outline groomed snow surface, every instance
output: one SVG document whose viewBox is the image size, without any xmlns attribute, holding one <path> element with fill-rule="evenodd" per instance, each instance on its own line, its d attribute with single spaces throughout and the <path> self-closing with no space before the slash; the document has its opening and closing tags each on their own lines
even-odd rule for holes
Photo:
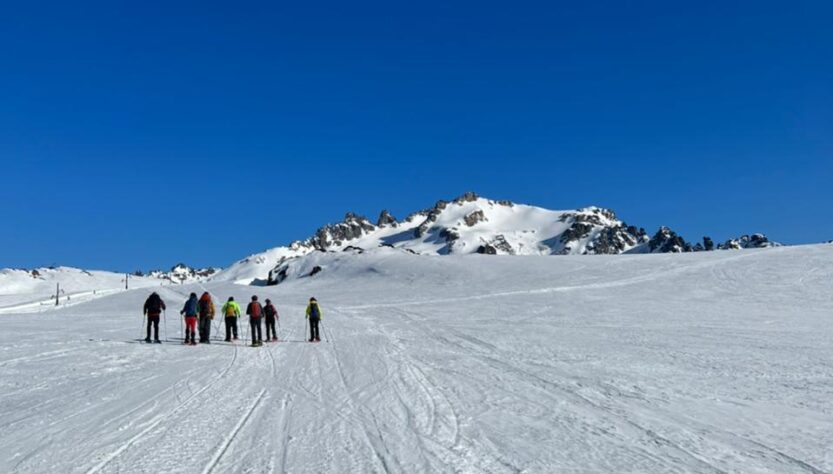
<svg viewBox="0 0 833 474">
<path fill-rule="evenodd" d="M 320 255 L 321 274 L 275 287 L 257 288 L 218 282 L 205 284 L 220 302 L 231 295 L 243 303 L 253 294 L 274 299 L 281 313 L 281 342 L 257 348 L 222 343 L 216 331 L 214 344 L 189 347 L 176 343 L 181 331 L 177 313 L 189 291 L 202 292 L 200 285 L 160 288 L 167 305 L 167 334 L 171 344 L 140 344 L 141 307 L 148 289 L 121 292 L 69 307 L 37 313 L 0 314 L 0 472 L 66 473 L 351 472 L 636 473 L 718 472 L 833 473 L 833 248 L 829 245 L 674 255 L 545 257 L 462 256 L 426 257 L 389 249 L 357 255 L 345 253 Z M 303 305 L 311 295 L 320 300 L 328 342 L 306 343 Z"/>
</svg>

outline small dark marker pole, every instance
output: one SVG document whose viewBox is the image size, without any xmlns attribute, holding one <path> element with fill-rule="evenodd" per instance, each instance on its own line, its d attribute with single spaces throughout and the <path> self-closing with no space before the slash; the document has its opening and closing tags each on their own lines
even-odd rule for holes
<svg viewBox="0 0 833 474">
<path fill-rule="evenodd" d="M 128 290 L 128 282 L 129 274 L 126 273 L 125 276 L 125 290 Z"/>
<path fill-rule="evenodd" d="M 59 306 L 59 301 L 60 287 L 59 283 L 56 283 L 56 306 Z"/>
</svg>

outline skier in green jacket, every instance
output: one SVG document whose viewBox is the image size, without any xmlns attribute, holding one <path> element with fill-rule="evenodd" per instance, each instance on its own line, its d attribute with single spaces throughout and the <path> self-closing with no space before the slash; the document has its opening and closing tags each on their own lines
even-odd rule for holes
<svg viewBox="0 0 833 474">
<path fill-rule="evenodd" d="M 309 342 L 320 342 L 319 331 L 319 322 L 322 318 L 322 312 L 317 301 L 314 297 L 312 297 L 306 310 L 306 317 L 309 321 L 310 327 L 310 337 Z"/>
<path fill-rule="evenodd" d="M 229 297 L 227 302 L 222 307 L 221 311 L 225 318 L 226 333 L 225 342 L 231 342 L 233 333 L 233 340 L 238 340 L 238 327 L 237 323 L 238 319 L 241 315 L 241 309 L 237 302 L 234 301 L 234 297 Z"/>
</svg>

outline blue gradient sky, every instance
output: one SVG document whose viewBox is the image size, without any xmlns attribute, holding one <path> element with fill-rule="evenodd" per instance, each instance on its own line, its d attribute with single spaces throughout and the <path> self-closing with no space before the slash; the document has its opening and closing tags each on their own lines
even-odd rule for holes
<svg viewBox="0 0 833 474">
<path fill-rule="evenodd" d="M 557 209 L 596 205 L 613 208 L 626 222 L 652 230 L 666 224 L 693 241 L 707 234 L 718 240 L 755 231 L 787 243 L 813 243 L 833 238 L 833 7 L 830 2 L 711 2 L 671 5 L 667 2 L 316 2 L 310 6 L 239 2 L 30 2 L 5 5 L 0 20 L 0 151 L 3 184 L 0 188 L 0 268 L 57 264 L 120 270 L 168 267 L 181 260 L 193 265 L 225 265 L 251 253 L 304 237 L 350 210 L 374 217 L 385 207 L 399 217 L 465 191 Z"/>
</svg>

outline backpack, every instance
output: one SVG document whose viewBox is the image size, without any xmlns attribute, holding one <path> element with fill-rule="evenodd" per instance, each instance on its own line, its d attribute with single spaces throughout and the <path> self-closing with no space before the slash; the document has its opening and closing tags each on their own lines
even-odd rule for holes
<svg viewBox="0 0 833 474">
<path fill-rule="evenodd" d="M 160 296 L 156 294 L 152 294 L 148 299 L 146 305 L 149 312 L 153 313 L 157 313 L 161 312 L 162 308 L 162 301 Z"/>
<path fill-rule="evenodd" d="M 274 306 L 270 303 L 264 308 L 264 312 L 265 316 L 269 318 L 273 318 L 276 316 L 277 312 Z"/>
<path fill-rule="evenodd" d="M 310 304 L 310 318 L 313 319 L 319 319 L 320 317 L 320 310 L 317 303 L 313 304 Z"/>
<path fill-rule="evenodd" d="M 250 303 L 250 309 L 249 313 L 252 318 L 258 318 L 261 316 L 262 310 L 262 306 L 257 302 L 252 302 L 254 303 Z"/>
<path fill-rule="evenodd" d="M 226 304 L 225 315 L 227 317 L 235 317 L 236 315 L 236 311 L 234 305 L 228 303 Z"/>
<path fill-rule="evenodd" d="M 209 300 L 205 300 L 201 299 L 198 304 L 199 306 L 199 312 L 201 316 L 208 316 L 210 313 L 210 307 L 211 301 Z"/>
<path fill-rule="evenodd" d="M 192 298 L 187 301 L 185 305 L 185 316 L 194 316 L 198 315 L 198 302 L 196 298 Z"/>
</svg>

